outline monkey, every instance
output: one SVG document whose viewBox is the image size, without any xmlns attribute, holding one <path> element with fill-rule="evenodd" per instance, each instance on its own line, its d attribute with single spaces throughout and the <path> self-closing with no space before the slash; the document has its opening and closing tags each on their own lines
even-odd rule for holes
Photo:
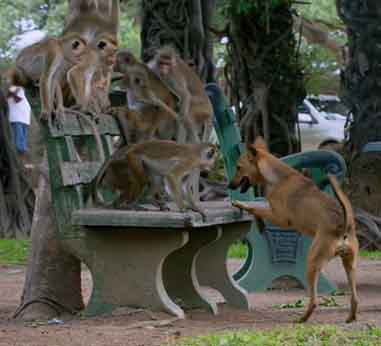
<svg viewBox="0 0 381 346">
<path fill-rule="evenodd" d="M 117 54 L 116 63 L 113 70 L 124 75 L 124 85 L 127 90 L 127 96 L 129 108 L 140 111 L 142 114 L 153 111 L 152 107 L 146 107 L 150 104 L 154 106 L 161 106 L 170 114 L 171 112 L 157 100 L 160 100 L 172 110 L 176 110 L 176 105 L 180 100 L 173 91 L 145 64 L 138 61 L 130 51 L 126 50 L 120 50 Z M 189 121 L 195 124 L 196 128 L 211 128 L 211 124 L 207 124 L 211 121 L 210 115 L 207 117 L 197 116 L 202 113 L 191 113 L 189 116 Z M 165 134 L 171 138 L 176 138 L 179 142 L 178 131 L 174 134 L 168 129 L 168 120 L 162 125 L 166 127 Z M 178 115 L 176 118 L 177 123 L 176 125 L 178 130 L 180 120 Z M 151 117 L 142 116 L 143 119 L 151 119 Z M 159 136 L 158 138 L 165 139 L 169 139 L 168 137 L 164 137 Z M 172 114 L 174 120 L 176 115 Z M 197 109 L 194 106 L 192 110 Z M 193 141 L 198 143 L 198 140 Z M 207 136 L 205 136 L 205 141 Z"/>
<path fill-rule="evenodd" d="M 65 25 L 62 35 L 75 32 L 86 42 L 89 48 L 88 58 L 83 63 L 76 66 L 68 72 L 67 80 L 73 92 L 73 96 L 78 107 L 83 110 L 88 110 L 96 113 L 109 111 L 110 103 L 108 98 L 108 94 L 113 66 L 116 61 L 116 55 L 118 43 L 119 19 L 119 0 L 70 0 L 69 5 L 70 9 L 69 14 L 65 19 Z"/>
<path fill-rule="evenodd" d="M 180 211 L 184 212 L 189 209 L 200 213 L 205 220 L 206 215 L 203 209 L 197 205 L 193 198 L 188 177 L 194 169 L 203 169 L 210 170 L 214 165 L 217 155 L 217 149 L 215 145 L 202 143 L 182 144 L 173 141 L 161 140 L 151 140 L 129 146 L 124 146 L 118 149 L 103 165 L 93 181 L 92 192 L 93 199 L 96 204 L 104 204 L 98 193 L 98 187 L 104 184 L 116 190 L 121 194 L 112 204 L 116 206 L 126 202 L 128 208 L 134 207 L 142 196 L 145 188 L 149 184 L 149 196 L 154 196 L 161 211 L 169 209 L 159 195 L 164 181 L 167 185 L 173 198 Z M 182 180 L 185 179 L 187 194 L 182 190 Z"/>
<path fill-rule="evenodd" d="M 132 79 L 132 83 L 127 88 L 127 96 L 129 105 L 133 104 L 142 111 L 142 102 L 137 102 L 137 97 L 148 99 L 154 94 L 159 98 L 163 100 L 167 105 L 173 109 L 179 101 L 185 105 L 189 102 L 184 102 L 178 97 L 178 93 L 170 87 L 171 81 L 165 83 L 162 78 L 152 70 L 152 66 L 146 65 L 140 62 L 127 50 L 118 51 L 115 67 L 115 71 L 124 74 L 128 77 L 132 70 L 137 70 L 144 71 L 149 80 L 149 83 L 144 83 L 143 72 L 137 80 Z M 203 128 L 204 130 L 203 141 L 206 142 L 210 135 L 211 129 L 211 121 L 212 111 L 211 104 L 203 88 L 202 82 L 198 78 L 194 71 L 182 61 L 180 61 L 185 67 L 187 73 L 179 75 L 180 80 L 184 84 L 184 79 L 188 74 L 194 78 L 196 85 L 195 90 L 199 87 L 200 91 L 193 93 L 202 95 L 202 97 L 197 97 L 191 98 L 191 107 L 189 112 L 186 117 L 181 117 L 177 118 L 176 129 L 176 133 L 174 136 L 178 142 L 183 143 L 187 137 L 186 133 L 182 129 L 187 128 L 190 135 L 190 142 L 196 143 L 200 141 L 198 137 L 198 132 Z M 193 189 L 196 200 L 199 200 L 199 172 L 195 171 L 192 178 L 193 182 Z M 170 72 L 172 65 L 164 64 L 163 68 L 165 73 Z M 166 134 L 173 136 L 167 127 Z M 204 104 L 198 102 L 206 97 Z M 171 59 L 176 57 L 172 54 Z M 175 74 L 173 79 L 177 78 Z M 179 68 L 177 72 L 181 72 Z M 174 52 L 170 50 L 171 54 Z"/>
<path fill-rule="evenodd" d="M 126 90 L 127 103 L 127 107 L 122 107 L 116 115 L 120 124 L 124 136 L 129 143 L 136 143 L 141 141 L 155 138 L 162 139 L 176 139 L 176 130 L 178 126 L 179 117 L 175 110 L 177 99 L 157 76 L 144 64 L 140 62 L 128 50 L 122 50 L 117 53 L 116 63 L 114 67 L 114 71 L 123 74 L 123 86 Z"/>
<path fill-rule="evenodd" d="M 108 94 L 113 67 L 116 62 L 117 42 L 113 36 L 108 34 L 102 34 L 97 39 L 95 47 L 89 47 L 88 52 L 85 59 L 78 64 L 72 67 L 67 73 L 67 80 L 76 103 L 82 111 L 87 110 L 90 100 L 96 112 L 105 111 L 109 108 L 110 104 L 108 98 Z"/>
<path fill-rule="evenodd" d="M 52 115 L 54 108 L 54 103 L 56 103 L 57 109 L 62 110 L 62 94 L 59 81 L 71 67 L 81 62 L 87 52 L 86 42 L 81 37 L 76 34 L 69 34 L 58 38 L 49 37 L 43 40 L 21 50 L 16 59 L 15 66 L 8 72 L 8 83 L 13 84 L 16 80 L 22 83 L 21 85 L 25 87 L 39 81 L 41 104 L 41 117 L 46 120 Z"/>
<path fill-rule="evenodd" d="M 180 117 L 185 127 L 179 129 L 178 140 L 181 143 L 189 141 L 192 142 L 199 142 L 200 138 L 199 133 L 202 132 L 201 141 L 206 142 L 209 138 L 212 128 L 211 120 L 212 122 L 213 109 L 210 101 L 206 93 L 202 82 L 196 73 L 194 69 L 178 56 L 175 50 L 169 46 L 164 46 L 157 51 L 153 59 L 147 63 L 148 65 L 178 97 L 180 101 Z M 186 132 L 180 131 L 185 128 Z"/>
</svg>

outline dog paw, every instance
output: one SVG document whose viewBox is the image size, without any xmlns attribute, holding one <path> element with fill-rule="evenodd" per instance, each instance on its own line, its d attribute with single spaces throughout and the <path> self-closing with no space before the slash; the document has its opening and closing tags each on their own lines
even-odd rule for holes
<svg viewBox="0 0 381 346">
<path fill-rule="evenodd" d="M 357 320 L 356 316 L 349 316 L 346 320 L 345 322 L 347 323 L 351 323 L 356 321 Z"/>
<path fill-rule="evenodd" d="M 233 206 L 238 208 L 242 209 L 246 207 L 244 204 L 239 201 L 233 201 L 232 204 Z"/>
</svg>

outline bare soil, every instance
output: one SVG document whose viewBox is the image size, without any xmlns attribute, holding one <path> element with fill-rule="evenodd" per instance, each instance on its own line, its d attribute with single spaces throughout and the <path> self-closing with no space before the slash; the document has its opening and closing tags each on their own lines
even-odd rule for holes
<svg viewBox="0 0 381 346">
<path fill-rule="evenodd" d="M 63 318 L 63 324 L 49 324 L 45 321 L 30 323 L 12 321 L 11 316 L 17 307 L 22 291 L 25 272 L 25 268 L 17 266 L 0 266 L 0 346 L 41 346 L 46 345 L 53 346 L 64 345 L 119 346 L 123 345 L 136 346 L 176 345 L 178 338 L 220 332 L 233 329 L 265 329 L 292 326 L 294 321 L 301 313 L 303 309 L 281 309 L 275 304 L 293 303 L 297 300 L 306 296 L 306 291 L 297 288 L 272 290 L 265 293 L 250 294 L 252 309 L 249 313 L 229 308 L 223 304 L 223 298 L 214 291 L 207 290 L 219 303 L 220 315 L 212 316 L 209 312 L 198 310 L 188 312 L 186 320 L 173 320 L 173 317 L 164 313 L 154 313 L 147 311 L 120 309 L 112 315 L 85 319 L 80 316 Z M 348 309 L 348 296 L 338 296 L 334 299 L 340 304 L 336 307 L 320 306 L 308 324 L 333 324 L 349 328 L 360 328 L 371 325 L 381 327 L 381 261 L 368 260 L 362 259 L 359 264 L 358 284 L 360 299 L 360 310 L 359 321 L 349 326 L 344 323 Z M 339 261 L 334 260 L 327 269 L 327 276 L 338 284 L 339 288 L 347 289 L 345 275 Z M 91 290 L 91 277 L 87 270 L 83 270 L 83 293 L 87 300 Z M 231 271 L 240 266 L 238 261 L 232 260 L 229 264 Z"/>
</svg>

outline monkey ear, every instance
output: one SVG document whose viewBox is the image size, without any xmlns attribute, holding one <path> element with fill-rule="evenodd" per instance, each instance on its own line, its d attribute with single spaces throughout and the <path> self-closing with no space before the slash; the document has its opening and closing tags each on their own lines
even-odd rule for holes
<svg viewBox="0 0 381 346">
<path fill-rule="evenodd" d="M 266 142 L 262 136 L 257 136 L 254 143 L 254 147 L 257 149 L 261 149 L 267 151 L 268 151 L 267 143 Z"/>
</svg>

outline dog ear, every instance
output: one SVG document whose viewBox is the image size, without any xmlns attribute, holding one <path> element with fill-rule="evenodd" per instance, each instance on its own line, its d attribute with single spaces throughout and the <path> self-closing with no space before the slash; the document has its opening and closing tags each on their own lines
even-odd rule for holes
<svg viewBox="0 0 381 346">
<path fill-rule="evenodd" d="M 251 159 L 255 159 L 257 155 L 257 150 L 254 145 L 250 144 L 247 144 L 247 151 L 249 155 L 250 160 Z"/>
<path fill-rule="evenodd" d="M 263 137 L 262 136 L 258 136 L 258 138 L 257 136 L 254 143 L 254 147 L 257 149 L 261 149 L 267 151 L 268 151 L 268 148 L 266 143 Z"/>
</svg>

